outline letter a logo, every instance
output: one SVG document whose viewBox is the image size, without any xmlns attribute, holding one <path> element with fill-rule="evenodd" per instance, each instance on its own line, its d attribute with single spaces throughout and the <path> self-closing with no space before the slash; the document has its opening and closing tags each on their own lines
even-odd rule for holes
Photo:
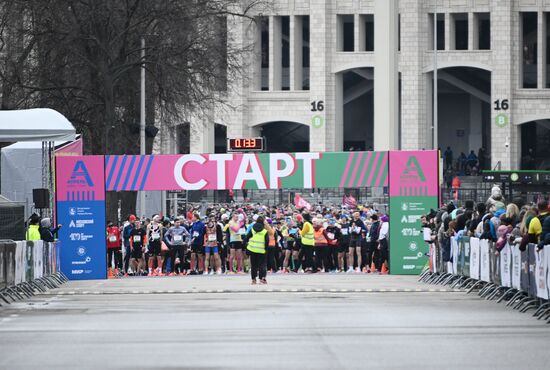
<svg viewBox="0 0 550 370">
<path fill-rule="evenodd" d="M 410 156 L 408 160 L 405 169 L 402 174 L 402 179 L 405 178 L 410 181 L 412 180 L 421 182 L 425 182 L 426 178 L 420 165 L 416 157 L 417 156 Z"/>
<path fill-rule="evenodd" d="M 68 182 L 69 185 L 78 186 L 86 186 L 93 187 L 94 185 L 87 169 L 83 161 L 79 160 L 76 163 Z"/>
</svg>

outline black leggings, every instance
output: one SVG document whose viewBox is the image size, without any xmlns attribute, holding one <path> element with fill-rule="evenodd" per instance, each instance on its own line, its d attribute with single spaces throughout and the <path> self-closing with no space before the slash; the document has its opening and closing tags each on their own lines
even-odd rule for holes
<svg viewBox="0 0 550 370">
<path fill-rule="evenodd" d="M 124 246 L 125 250 L 124 263 L 124 272 L 127 273 L 129 268 L 131 255 L 131 249 L 129 244 Z"/>
<path fill-rule="evenodd" d="M 185 260 L 185 258 L 186 246 L 182 245 L 177 245 L 173 246 L 169 246 L 169 252 L 171 264 L 171 271 L 169 272 L 176 272 L 176 271 L 175 261 L 178 256 L 180 259 L 180 273 L 182 269 L 183 271 L 183 264 Z"/>
<path fill-rule="evenodd" d="M 277 248 L 275 247 L 268 247 L 267 249 L 266 247 L 267 253 L 267 269 L 272 271 L 275 272 L 278 270 L 277 263 Z"/>
<path fill-rule="evenodd" d="M 379 249 L 377 258 L 375 264 L 376 262 L 376 267 L 378 271 L 381 271 L 382 265 L 388 258 L 388 244 L 387 239 L 383 239 L 379 241 L 379 243 L 380 249 Z"/>
<path fill-rule="evenodd" d="M 250 252 L 250 261 L 251 267 L 250 271 L 252 280 L 255 280 L 259 276 L 260 279 L 266 279 L 267 270 L 266 259 L 266 254 L 262 254 Z"/>
<path fill-rule="evenodd" d="M 329 266 L 328 261 L 329 261 L 328 254 L 329 250 L 327 245 L 321 245 L 319 246 L 315 246 L 315 256 L 316 268 L 319 269 L 324 269 L 328 270 Z"/>
<path fill-rule="evenodd" d="M 315 247 L 311 246 L 304 245 L 301 250 L 302 254 L 303 252 L 304 258 L 302 264 L 302 268 L 307 269 L 305 268 L 309 268 L 313 269 L 314 268 L 314 264 L 313 257 L 314 248 Z"/>
<path fill-rule="evenodd" d="M 376 259 L 379 253 L 378 254 L 377 243 L 375 242 L 368 242 L 367 245 L 366 251 L 365 266 L 370 269 L 373 262 L 374 262 L 376 266 Z"/>
<path fill-rule="evenodd" d="M 120 249 L 108 249 L 107 258 L 107 267 L 110 268 L 111 266 L 111 262 L 113 258 L 113 254 L 114 254 L 115 262 L 115 268 L 122 270 L 123 267 L 122 262 L 122 254 Z"/>
<path fill-rule="evenodd" d="M 334 270 L 338 269 L 338 247 L 336 246 L 329 246 L 328 249 L 328 257 L 330 269 Z"/>
</svg>

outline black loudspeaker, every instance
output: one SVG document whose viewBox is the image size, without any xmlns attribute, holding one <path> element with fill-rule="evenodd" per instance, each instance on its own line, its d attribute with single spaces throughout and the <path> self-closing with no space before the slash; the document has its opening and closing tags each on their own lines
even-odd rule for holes
<svg viewBox="0 0 550 370">
<path fill-rule="evenodd" d="M 49 199 L 49 190 L 47 189 L 33 189 L 33 199 L 34 207 L 37 209 L 46 209 L 50 208 Z"/>
</svg>

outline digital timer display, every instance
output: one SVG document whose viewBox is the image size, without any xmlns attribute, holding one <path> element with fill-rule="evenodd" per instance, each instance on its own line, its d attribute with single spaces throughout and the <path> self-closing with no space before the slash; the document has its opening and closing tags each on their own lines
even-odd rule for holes
<svg viewBox="0 0 550 370">
<path fill-rule="evenodd" d="M 264 142 L 263 138 L 236 138 L 232 139 L 228 139 L 228 152 L 263 151 L 264 149 Z"/>
</svg>

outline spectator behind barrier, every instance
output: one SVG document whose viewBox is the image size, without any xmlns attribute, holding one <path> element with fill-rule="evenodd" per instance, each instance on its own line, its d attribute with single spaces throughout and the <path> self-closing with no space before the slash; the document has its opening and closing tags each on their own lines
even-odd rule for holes
<svg viewBox="0 0 550 370">
<path fill-rule="evenodd" d="M 37 214 L 32 214 L 30 218 L 29 219 L 29 225 L 27 230 L 26 239 L 27 240 L 33 241 L 37 240 L 41 240 L 41 236 L 39 228 L 40 218 Z"/>
</svg>

